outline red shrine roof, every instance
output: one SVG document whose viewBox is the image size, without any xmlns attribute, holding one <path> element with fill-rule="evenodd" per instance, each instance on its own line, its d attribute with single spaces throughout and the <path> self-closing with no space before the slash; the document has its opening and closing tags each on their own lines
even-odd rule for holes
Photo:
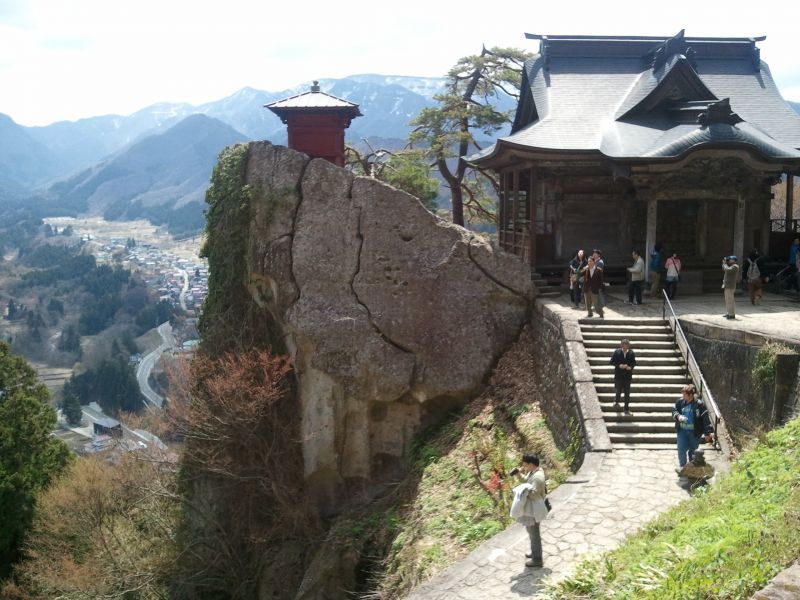
<svg viewBox="0 0 800 600">
<path fill-rule="evenodd" d="M 285 122 L 288 113 L 305 112 L 314 112 L 323 111 L 338 112 L 346 114 L 353 118 L 361 116 L 358 105 L 321 91 L 317 81 L 314 82 L 309 91 L 264 105 L 267 108 L 276 114 Z"/>
</svg>

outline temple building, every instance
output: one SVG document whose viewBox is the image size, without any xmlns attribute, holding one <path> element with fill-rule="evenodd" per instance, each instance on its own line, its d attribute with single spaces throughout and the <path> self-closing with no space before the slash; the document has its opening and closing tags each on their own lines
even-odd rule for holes
<svg viewBox="0 0 800 600">
<path fill-rule="evenodd" d="M 353 118 L 363 116 L 360 111 L 358 105 L 321 91 L 318 81 L 314 81 L 309 91 L 265 105 L 264 106 L 274 113 L 287 125 L 288 135 L 288 147 L 304 153 L 313 158 L 323 158 L 343 168 L 345 162 L 345 131 L 349 126 Z"/>
<path fill-rule="evenodd" d="M 685 37 L 683 31 L 671 38 L 628 36 L 547 36 L 526 34 L 526 38 L 540 40 L 540 52 L 525 64 L 520 99 L 510 134 L 488 149 L 467 159 L 469 163 L 498 172 L 501 183 L 499 241 L 503 248 L 522 257 L 537 269 L 562 268 L 578 248 L 603 248 L 606 264 L 628 265 L 633 247 L 648 253 L 657 242 L 682 256 L 685 274 L 695 273 L 695 283 L 702 286 L 702 270 L 718 266 L 723 255 L 746 255 L 754 247 L 769 253 L 771 188 L 783 175 L 800 173 L 800 117 L 782 98 L 756 45 L 763 38 L 719 38 Z"/>
</svg>

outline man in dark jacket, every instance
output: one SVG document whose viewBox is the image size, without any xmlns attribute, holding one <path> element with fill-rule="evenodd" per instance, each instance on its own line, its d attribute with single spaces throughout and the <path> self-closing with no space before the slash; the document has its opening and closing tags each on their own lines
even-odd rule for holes
<svg viewBox="0 0 800 600">
<path fill-rule="evenodd" d="M 688 384 L 682 388 L 682 397 L 675 403 L 672 413 L 676 429 L 679 466 L 676 470 L 680 475 L 683 468 L 692 458 L 699 445 L 701 437 L 705 437 L 706 442 L 710 441 L 713 430 L 708 412 L 702 400 L 697 399 L 694 385 Z"/>
<path fill-rule="evenodd" d="M 588 258 L 587 265 L 583 270 L 584 292 L 585 303 L 588 312 L 587 317 L 593 317 L 593 309 L 596 310 L 600 318 L 604 318 L 602 302 L 600 300 L 600 294 L 604 286 L 603 272 L 602 268 L 598 267 L 593 256 Z"/>
<path fill-rule="evenodd" d="M 624 412 L 630 415 L 629 404 L 632 373 L 636 363 L 635 354 L 631 349 L 629 340 L 623 338 L 620 343 L 620 348 L 615 350 L 610 360 L 610 364 L 614 365 L 614 377 L 616 397 L 615 398 L 615 408 L 619 406 L 620 395 L 624 393 Z"/>
</svg>

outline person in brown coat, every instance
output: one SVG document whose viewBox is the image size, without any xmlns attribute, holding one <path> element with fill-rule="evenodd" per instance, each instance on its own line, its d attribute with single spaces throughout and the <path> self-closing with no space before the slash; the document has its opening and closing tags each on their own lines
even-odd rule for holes
<svg viewBox="0 0 800 600">
<path fill-rule="evenodd" d="M 602 268 L 598 267 L 593 256 L 588 258 L 587 265 L 583 270 L 584 284 L 584 292 L 585 302 L 588 313 L 587 317 L 593 317 L 593 306 L 600 318 L 604 318 L 603 309 L 599 296 L 604 285 Z"/>
</svg>

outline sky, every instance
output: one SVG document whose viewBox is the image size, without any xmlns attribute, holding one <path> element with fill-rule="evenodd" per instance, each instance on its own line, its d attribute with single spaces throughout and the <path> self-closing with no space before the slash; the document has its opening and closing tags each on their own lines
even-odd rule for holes
<svg viewBox="0 0 800 600">
<path fill-rule="evenodd" d="M 127 115 L 157 102 L 184 102 L 195 104 L 221 99 L 246 86 L 276 92 L 316 79 L 366 73 L 442 77 L 461 56 L 478 53 L 482 45 L 519 47 L 535 52 L 539 42 L 525 39 L 524 33 L 670 36 L 685 28 L 687 36 L 768 37 L 759 46 L 785 99 L 800 101 L 800 0 L 725 1 L 715 0 L 628 1 L 450 0 L 353 1 L 321 0 L 97 0 L 0 0 L 0 111 L 26 127 L 107 114 Z"/>
</svg>

